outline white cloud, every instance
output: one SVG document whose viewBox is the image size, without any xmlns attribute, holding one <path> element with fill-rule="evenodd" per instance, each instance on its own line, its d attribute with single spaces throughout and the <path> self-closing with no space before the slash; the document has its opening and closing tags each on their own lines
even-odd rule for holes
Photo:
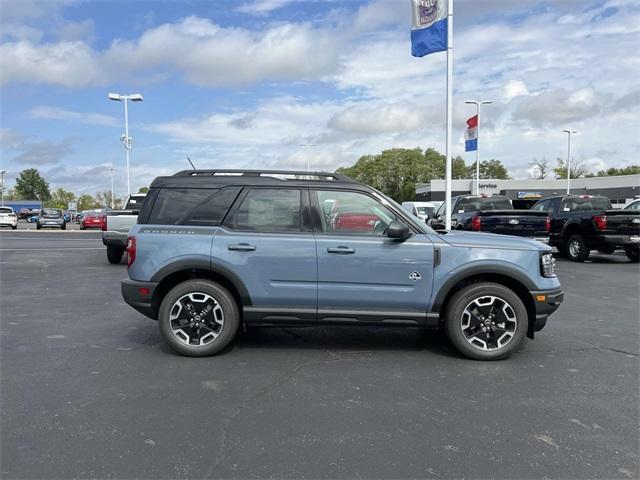
<svg viewBox="0 0 640 480">
<path fill-rule="evenodd" d="M 36 142 L 24 143 L 14 146 L 15 149 L 21 152 L 11 160 L 15 163 L 26 166 L 34 166 L 54 164 L 58 162 L 72 151 L 73 140 L 70 138 L 66 138 L 59 142 L 53 142 L 46 140 Z"/>
<path fill-rule="evenodd" d="M 540 127 L 550 125 L 562 125 L 572 122 L 581 122 L 600 113 L 604 103 L 603 99 L 590 88 L 584 88 L 573 92 L 569 92 L 563 89 L 552 90 L 543 92 L 537 95 L 527 97 L 517 106 L 513 116 L 514 120 L 525 121 L 535 127 Z"/>
<path fill-rule="evenodd" d="M 45 106 L 40 106 L 32 108 L 29 112 L 29 115 L 33 118 L 59 120 L 65 120 L 77 122 L 85 124 L 89 124 L 105 126 L 117 126 L 121 123 L 116 117 L 93 112 L 79 112 L 67 110 L 55 107 Z"/>
<path fill-rule="evenodd" d="M 253 0 L 253 1 L 241 4 L 240 6 L 236 8 L 237 11 L 251 15 L 259 16 L 266 15 L 275 10 L 282 8 L 296 0 Z"/>
<path fill-rule="evenodd" d="M 416 105 L 410 102 L 404 101 L 390 104 L 370 105 L 354 105 L 333 115 L 329 120 L 328 125 L 332 129 L 344 132 L 369 135 L 398 132 L 404 132 L 417 129 L 424 126 L 426 117 L 424 111 Z"/>
<path fill-rule="evenodd" d="M 520 80 L 511 80 L 503 87 L 503 96 L 509 100 L 515 97 L 521 96 L 529 94 L 529 90 L 524 82 Z"/>
</svg>

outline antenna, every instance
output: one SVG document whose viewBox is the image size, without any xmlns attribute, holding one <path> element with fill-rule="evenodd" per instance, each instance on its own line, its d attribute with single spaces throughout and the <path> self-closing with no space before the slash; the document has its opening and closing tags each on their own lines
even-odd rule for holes
<svg viewBox="0 0 640 480">
<path fill-rule="evenodd" d="M 188 155 L 187 158 L 188 161 L 191 165 L 193 169 L 193 170 L 197 170 L 193 163 L 190 159 Z"/>
</svg>

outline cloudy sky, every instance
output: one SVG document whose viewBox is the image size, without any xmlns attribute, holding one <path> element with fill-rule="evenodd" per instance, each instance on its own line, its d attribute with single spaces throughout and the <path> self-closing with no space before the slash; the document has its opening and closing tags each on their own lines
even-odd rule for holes
<svg viewBox="0 0 640 480">
<path fill-rule="evenodd" d="M 187 154 L 199 168 L 306 168 L 308 160 L 314 168 L 331 170 L 355 162 L 359 156 L 392 147 L 434 147 L 444 152 L 445 53 L 415 59 L 409 55 L 410 8 L 407 0 L 348 1 L 344 0 L 148 1 L 2 0 L 0 42 L 1 127 L 0 150 L 2 168 L 9 171 L 9 187 L 20 169 L 38 167 L 54 187 L 63 186 L 81 193 L 109 189 L 108 165 L 115 166 L 117 191 L 125 192 L 122 104 L 107 100 L 107 92 L 143 93 L 145 101 L 130 105 L 133 188 L 144 185 L 156 176 L 188 168 Z M 566 156 L 566 137 L 560 131 L 568 126 L 578 131 L 573 145 L 574 155 L 595 169 L 639 163 L 640 68 L 640 5 L 632 0 L 589 1 L 455 0 L 454 59 L 454 152 L 472 161 L 474 153 L 464 154 L 464 120 L 475 112 L 465 99 L 489 99 L 495 103 L 485 108 L 480 142 L 483 157 L 503 160 L 515 178 L 527 178 L 531 158 Z"/>
</svg>

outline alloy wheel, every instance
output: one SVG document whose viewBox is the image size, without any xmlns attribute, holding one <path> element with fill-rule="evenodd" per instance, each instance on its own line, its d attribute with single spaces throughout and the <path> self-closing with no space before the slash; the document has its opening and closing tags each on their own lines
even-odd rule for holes
<svg viewBox="0 0 640 480">
<path fill-rule="evenodd" d="M 504 347 L 514 337 L 518 324 L 515 312 L 511 305 L 503 299 L 495 296 L 483 296 L 475 299 L 468 304 L 462 313 L 461 324 L 462 331 L 467 341 L 476 348 L 486 351 L 492 351 Z"/>
<path fill-rule="evenodd" d="M 581 251 L 581 245 L 579 241 L 574 239 L 569 244 L 569 250 L 572 257 L 577 257 L 580 255 Z"/>
<path fill-rule="evenodd" d="M 180 342 L 188 346 L 202 346 L 213 342 L 220 334 L 224 325 L 224 313 L 220 305 L 210 294 L 195 292 L 181 296 L 171 307 L 169 319 L 172 333 Z"/>
</svg>

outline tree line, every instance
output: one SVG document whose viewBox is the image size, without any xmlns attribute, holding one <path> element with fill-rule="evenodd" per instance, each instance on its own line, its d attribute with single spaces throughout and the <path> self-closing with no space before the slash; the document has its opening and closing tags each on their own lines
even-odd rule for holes
<svg viewBox="0 0 640 480">
<path fill-rule="evenodd" d="M 16 180 L 15 187 L 7 191 L 4 195 L 4 200 L 37 200 L 42 201 L 44 207 L 53 208 L 67 209 L 70 202 L 77 201 L 77 210 L 80 211 L 102 208 L 109 208 L 112 204 L 111 191 L 99 191 L 95 195 L 87 194 L 82 194 L 76 197 L 76 194 L 61 187 L 51 191 L 50 185 L 36 168 L 30 168 L 21 171 Z M 115 208 L 121 208 L 124 200 L 115 196 L 113 203 Z M 142 193 L 147 191 L 148 187 L 141 187 L 138 193 Z"/>
</svg>

